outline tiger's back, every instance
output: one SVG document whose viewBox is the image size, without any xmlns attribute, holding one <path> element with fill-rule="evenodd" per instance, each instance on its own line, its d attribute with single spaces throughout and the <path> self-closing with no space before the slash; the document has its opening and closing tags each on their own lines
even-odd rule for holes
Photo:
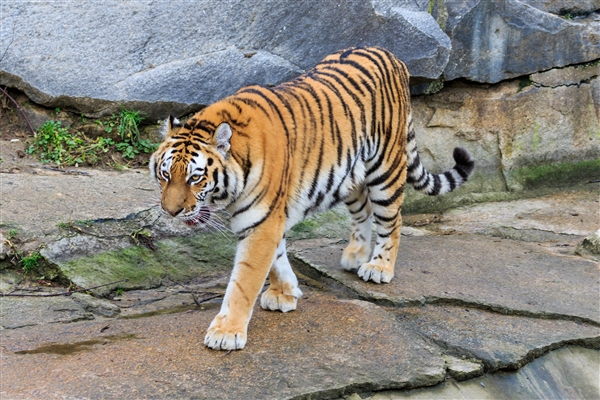
<svg viewBox="0 0 600 400">
<path fill-rule="evenodd" d="M 231 228 L 240 238 L 234 268 L 221 311 L 212 323 L 205 340 L 207 346 L 219 349 L 242 348 L 246 340 L 246 328 L 254 302 L 269 272 L 270 286 L 261 297 L 262 308 L 286 311 L 295 309 L 300 292 L 296 278 L 285 255 L 285 232 L 312 212 L 323 210 L 344 201 L 352 216 L 352 232 L 341 262 L 344 268 L 357 271 L 360 277 L 377 283 L 390 281 L 393 277 L 402 221 L 400 213 L 407 181 L 420 190 L 433 195 L 453 190 L 467 179 L 473 168 L 473 162 L 466 150 L 455 148 L 456 166 L 443 174 L 432 175 L 423 168 L 418 157 L 410 107 L 409 75 L 405 65 L 386 50 L 379 48 L 355 48 L 332 54 L 304 75 L 273 88 L 247 87 L 199 112 L 184 125 L 171 127 L 168 137 L 151 160 L 151 170 L 161 185 L 164 210 L 194 224 L 200 222 L 210 206 L 225 207 L 231 215 Z M 371 251 L 372 223 L 376 228 L 375 248 Z"/>
</svg>

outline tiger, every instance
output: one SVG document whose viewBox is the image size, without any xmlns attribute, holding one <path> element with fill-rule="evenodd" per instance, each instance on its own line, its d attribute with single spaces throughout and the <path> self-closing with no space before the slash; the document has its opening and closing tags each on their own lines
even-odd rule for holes
<svg viewBox="0 0 600 400">
<path fill-rule="evenodd" d="M 441 174 L 431 174 L 421 163 L 417 149 L 410 101 L 409 74 L 406 65 L 387 50 L 379 47 L 354 47 L 329 55 L 314 67 L 291 81 L 268 87 L 254 85 L 241 88 L 236 93 L 205 107 L 183 123 L 171 116 L 165 121 L 165 138 L 149 161 L 150 173 L 160 186 L 162 212 L 192 226 L 205 226 L 219 209 L 229 213 L 230 230 L 238 237 L 233 270 L 219 311 L 208 328 L 204 341 L 206 347 L 217 350 L 237 350 L 246 347 L 247 329 L 254 305 L 268 277 L 270 286 L 261 294 L 260 304 L 265 310 L 293 311 L 302 294 L 286 253 L 286 232 L 307 216 L 344 202 L 351 216 L 351 232 L 349 242 L 341 257 L 341 268 L 354 272 L 365 281 L 388 283 L 393 278 L 402 222 L 401 212 L 406 182 L 427 195 L 439 195 L 452 191 L 467 181 L 474 169 L 474 159 L 466 149 L 457 146 L 453 153 L 455 167 Z M 376 239 L 372 247 L 372 231 Z"/>
</svg>

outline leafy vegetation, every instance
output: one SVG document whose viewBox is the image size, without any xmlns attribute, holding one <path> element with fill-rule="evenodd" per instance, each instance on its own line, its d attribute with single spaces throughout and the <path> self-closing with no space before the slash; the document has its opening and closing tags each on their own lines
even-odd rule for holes
<svg viewBox="0 0 600 400">
<path fill-rule="evenodd" d="M 84 164 L 95 165 L 108 153 L 116 152 L 120 154 L 122 158 L 132 160 L 139 154 L 144 153 L 148 154 L 154 152 L 159 145 L 147 139 L 140 138 L 139 126 L 143 119 L 139 112 L 123 109 L 118 115 L 113 115 L 104 121 L 96 120 L 95 122 L 102 126 L 105 132 L 114 137 L 105 137 L 101 136 L 93 140 L 80 133 L 62 125 L 60 121 L 49 120 L 40 127 L 26 153 L 38 156 L 43 163 L 51 162 L 59 166 L 67 166 Z M 118 137 L 112 133 L 116 129 Z"/>
<path fill-rule="evenodd" d="M 29 273 L 33 270 L 39 267 L 40 261 L 43 258 L 39 252 L 35 252 L 30 255 L 22 258 L 20 262 L 21 262 L 22 269 L 26 272 L 24 273 Z"/>
</svg>

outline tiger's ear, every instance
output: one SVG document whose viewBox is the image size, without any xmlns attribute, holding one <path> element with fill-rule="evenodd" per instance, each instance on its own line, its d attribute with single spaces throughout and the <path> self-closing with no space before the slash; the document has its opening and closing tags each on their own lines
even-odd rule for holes
<svg viewBox="0 0 600 400">
<path fill-rule="evenodd" d="M 182 127 L 182 125 L 178 119 L 176 118 L 171 114 L 169 116 L 164 122 L 160 130 L 160 133 L 163 139 L 168 138 L 166 137 L 170 136 L 175 133 L 175 131 Z"/>
<path fill-rule="evenodd" d="M 226 123 L 221 123 L 217 128 L 215 132 L 215 137 L 217 150 L 225 157 L 230 148 L 230 140 L 232 136 L 232 131 L 230 125 Z"/>
</svg>

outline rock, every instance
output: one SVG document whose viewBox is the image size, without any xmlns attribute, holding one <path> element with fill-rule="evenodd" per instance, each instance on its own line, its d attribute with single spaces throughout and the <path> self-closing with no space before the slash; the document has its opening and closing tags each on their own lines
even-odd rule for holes
<svg viewBox="0 0 600 400">
<path fill-rule="evenodd" d="M 600 22 L 596 21 L 594 12 L 585 18 L 567 19 L 545 11 L 553 8 L 543 6 L 550 2 L 518 0 L 495 1 L 475 0 L 466 2 L 462 0 L 451 0 L 444 2 L 448 15 L 445 30 L 452 42 L 452 52 L 444 74 L 446 80 L 465 78 L 472 81 L 494 83 L 511 78 L 567 65 L 588 62 L 600 58 L 600 48 L 597 44 L 600 40 Z M 542 5 L 542 10 L 526 3 Z M 590 12 L 596 11 L 593 7 Z"/>
<path fill-rule="evenodd" d="M 104 127 L 97 123 L 88 123 L 78 127 L 77 130 L 82 133 L 86 136 L 91 139 L 96 139 L 101 136 L 106 138 L 107 133 Z"/>
<path fill-rule="evenodd" d="M 597 10 L 599 6 L 597 0 L 580 0 L 576 1 L 570 0 L 521 0 L 525 3 L 540 10 L 561 16 L 577 16 L 590 14 Z"/>
<path fill-rule="evenodd" d="M 413 98 L 413 111 L 418 147 L 425 166 L 432 171 L 442 171 L 453 165 L 449 149 L 459 145 L 468 148 L 476 159 L 476 168 L 473 176 L 467 184 L 454 193 L 434 198 L 407 193 L 410 201 L 417 201 L 422 204 L 442 204 L 429 208 L 441 210 L 445 204 L 469 191 L 481 193 L 516 191 L 544 186 L 556 186 L 588 181 L 590 176 L 600 176 L 600 123 L 598 117 L 600 110 L 599 78 L 595 77 L 588 81 L 583 80 L 576 85 L 562 85 L 554 88 L 531 85 L 529 80 L 523 81 L 526 86 L 518 81 L 509 81 L 493 86 L 458 83 L 448 85 L 441 91 L 431 96 L 417 96 Z M 547 76 L 553 73 L 548 72 L 540 75 Z"/>
<path fill-rule="evenodd" d="M 447 355 L 444 356 L 444 360 L 445 358 L 448 373 L 451 377 L 458 381 L 462 381 L 483 375 L 484 371 L 483 364 L 479 362 L 472 361 Z"/>
<path fill-rule="evenodd" d="M 4 329 L 15 329 L 29 326 L 52 323 L 64 323 L 92 319 L 94 318 L 92 314 L 84 310 L 79 304 L 69 297 L 63 296 L 57 296 L 55 297 L 0 297 L 0 326 Z"/>
<path fill-rule="evenodd" d="M 455 355 L 476 359 L 485 365 L 486 372 L 501 370 L 515 370 L 553 349 L 559 348 L 567 344 L 579 345 L 598 349 L 600 345 L 600 328 L 596 325 L 584 324 L 563 320 L 529 318 L 520 316 L 503 315 L 465 307 L 444 305 L 420 307 L 396 310 L 403 322 L 414 327 L 420 333 Z M 451 360 L 448 373 L 452 376 L 452 368 L 460 369 Z M 466 370 L 477 370 L 474 366 Z"/>
<path fill-rule="evenodd" d="M 559 69 L 553 69 L 545 72 L 532 74 L 530 77 L 531 81 L 541 86 L 550 87 L 555 87 L 573 85 L 579 85 L 583 82 L 588 82 L 592 79 L 600 75 L 600 62 L 595 63 L 591 63 L 588 65 L 573 66 Z"/>
<path fill-rule="evenodd" d="M 4 236 L 0 231 L 0 261 L 5 260 L 7 256 L 7 252 L 9 249 Z"/>
<path fill-rule="evenodd" d="M 119 315 L 121 311 L 119 307 L 106 300 L 96 298 L 88 294 L 82 293 L 73 293 L 71 296 L 75 302 L 81 306 L 85 310 L 99 316 L 108 317 L 115 317 Z"/>
<path fill-rule="evenodd" d="M 577 247 L 576 252 L 581 255 L 585 256 L 597 261 L 600 259 L 600 229 L 584 239 Z"/>
<path fill-rule="evenodd" d="M 585 249 L 596 255 L 600 255 L 600 229 L 589 236 L 583 241 L 581 246 Z"/>
<path fill-rule="evenodd" d="M 301 261 L 297 266 L 304 275 L 318 278 L 323 276 L 342 284 L 363 299 L 402 307 L 426 304 L 461 304 L 507 314 L 527 315 L 542 318 L 555 318 L 579 320 L 599 324 L 600 318 L 597 311 L 600 303 L 597 293 L 598 276 L 596 263 L 581 258 L 556 256 L 537 244 L 473 235 L 402 237 L 395 269 L 395 277 L 390 283 L 377 285 L 370 282 L 365 282 L 354 273 L 342 270 L 340 260 L 345 243 L 316 246 L 293 253 L 294 258 Z"/>
<path fill-rule="evenodd" d="M 7 293 L 13 290 L 23 279 L 23 277 L 15 272 L 9 269 L 0 269 L 0 293 Z"/>
<path fill-rule="evenodd" d="M 600 368 L 600 351 L 576 346 L 568 346 L 553 351 L 535 360 L 518 371 L 487 374 L 480 378 L 462 382 L 446 381 L 434 387 L 400 391 L 386 391 L 378 393 L 368 400 L 400 400 L 451 399 L 532 399 L 536 398 L 553 399 L 590 399 L 597 398 L 600 385 L 600 379 L 597 372 Z"/>
<path fill-rule="evenodd" d="M 249 330 L 249 340 L 244 350 L 229 353 L 213 351 L 203 346 L 201 341 L 208 326 L 218 310 L 210 309 L 184 313 L 161 315 L 148 318 L 103 320 L 66 325 L 62 324 L 40 327 L 30 327 L 3 333 L 3 395 L 10 398 L 35 393 L 40 396 L 95 397 L 98 392 L 107 397 L 137 398 L 142 397 L 248 399 L 337 398 L 357 392 L 433 385 L 445 379 L 445 363 L 437 348 L 396 320 L 393 315 L 374 305 L 360 301 L 344 301 L 303 288 L 307 299 L 299 299 L 299 311 L 287 313 L 271 312 L 255 307 Z M 58 357 L 43 351 L 50 343 L 75 346 L 87 343 L 98 343 L 78 353 L 76 357 Z M 35 375 L 24 373 L 40 366 Z M 15 352 L 29 351 L 27 356 Z M 115 338 L 130 338 L 126 340 L 111 340 Z"/>
<path fill-rule="evenodd" d="M 118 282 L 111 285 L 91 290 L 98 295 L 105 295 L 119 287 L 126 289 L 148 289 L 175 282 L 186 282 L 201 277 L 205 279 L 217 279 L 230 274 L 233 265 L 236 243 L 231 237 L 224 237 L 220 235 L 197 234 L 192 236 L 167 239 L 154 243 L 156 250 L 152 250 L 143 246 L 132 246 L 128 239 L 116 242 L 118 249 L 98 252 L 93 248 L 86 248 L 91 254 L 87 255 L 77 254 L 68 259 L 54 257 L 55 253 L 49 253 L 46 248 L 41 253 L 59 267 L 64 276 L 82 288 Z"/>
<path fill-rule="evenodd" d="M 438 225 L 440 229 L 445 226 L 452 227 L 456 232 L 483 234 L 535 242 L 551 242 L 563 244 L 568 243 L 565 249 L 573 249 L 570 245 L 593 232 L 597 228 L 598 190 L 587 185 L 584 187 L 589 190 L 570 191 L 566 190 L 560 193 L 543 196 L 534 199 L 487 203 L 472 205 L 448 211 L 444 215 L 442 223 Z"/>
<path fill-rule="evenodd" d="M 164 118 L 172 108 L 176 114 L 185 113 L 230 94 L 242 86 L 253 84 L 269 85 L 288 80 L 309 69 L 326 55 L 338 50 L 357 45 L 378 45 L 388 48 L 407 63 L 412 75 L 418 78 L 435 79 L 441 74 L 449 58 L 450 41 L 427 11 L 427 5 L 424 1 L 354 0 L 343 4 L 332 2 L 229 1 L 216 3 L 209 0 L 179 4 L 175 7 L 163 2 L 149 0 L 132 5 L 118 2 L 90 3 L 81 8 L 76 2 L 46 3 L 9 2 L 3 9 L 0 48 L 0 83 L 24 91 L 34 102 L 51 107 L 68 107 L 91 116 L 106 115 L 119 110 L 120 105 L 142 111 L 151 118 Z M 47 24 L 48 19 L 61 24 Z"/>
</svg>

